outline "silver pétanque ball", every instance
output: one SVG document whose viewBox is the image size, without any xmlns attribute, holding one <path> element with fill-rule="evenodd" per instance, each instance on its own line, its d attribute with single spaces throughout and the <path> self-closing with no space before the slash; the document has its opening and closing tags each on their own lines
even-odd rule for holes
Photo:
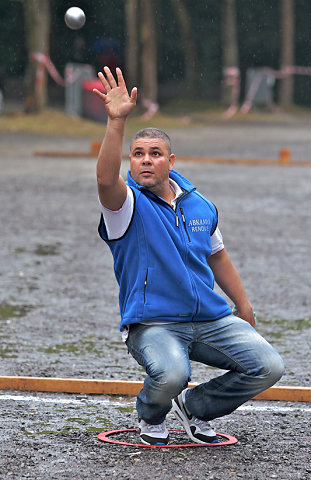
<svg viewBox="0 0 311 480">
<path fill-rule="evenodd" d="M 64 17 L 66 25 L 71 29 L 76 30 L 77 30 L 83 27 L 85 23 L 86 19 L 84 12 L 81 8 L 77 7 L 70 7 L 66 12 Z"/>
</svg>

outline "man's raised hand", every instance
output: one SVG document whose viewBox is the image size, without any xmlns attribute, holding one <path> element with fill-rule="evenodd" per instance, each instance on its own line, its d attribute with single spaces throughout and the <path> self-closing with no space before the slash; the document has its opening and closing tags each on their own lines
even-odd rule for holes
<svg viewBox="0 0 311 480">
<path fill-rule="evenodd" d="M 93 92 L 99 96 L 104 101 L 106 110 L 108 115 L 111 119 L 122 118 L 126 118 L 136 105 L 137 95 L 137 88 L 135 87 L 131 90 L 131 95 L 129 96 L 125 82 L 120 68 L 116 68 L 117 82 L 108 67 L 104 67 L 104 72 L 106 76 L 101 72 L 98 73 L 98 76 L 101 81 L 106 93 L 102 93 L 97 89 L 93 89 Z"/>
</svg>

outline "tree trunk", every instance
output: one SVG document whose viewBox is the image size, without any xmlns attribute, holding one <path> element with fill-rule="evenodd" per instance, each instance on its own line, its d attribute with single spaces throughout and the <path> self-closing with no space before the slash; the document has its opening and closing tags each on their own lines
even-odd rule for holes
<svg viewBox="0 0 311 480">
<path fill-rule="evenodd" d="M 185 63 L 186 85 L 186 89 L 190 92 L 194 93 L 197 89 L 197 80 L 199 68 L 198 67 L 198 61 L 197 52 L 192 32 L 191 22 L 188 13 L 186 5 L 184 0 L 171 0 L 174 9 L 179 23 L 180 29 L 180 33 L 183 44 L 184 52 Z"/>
<path fill-rule="evenodd" d="M 237 101 L 234 97 L 239 93 L 239 87 L 237 92 L 237 86 L 239 86 L 240 77 L 239 70 L 239 55 L 237 31 L 236 8 L 235 0 L 222 0 L 221 8 L 222 26 L 222 61 L 223 71 L 222 102 L 227 105 L 231 104 L 234 100 Z"/>
<path fill-rule="evenodd" d="M 155 29 L 154 19 L 155 15 L 152 0 L 142 0 L 141 5 L 142 10 L 141 11 L 142 15 L 141 28 L 142 54 L 142 86 L 143 96 L 145 100 L 149 100 L 156 103 L 157 101 L 158 90 L 157 73 L 157 51 Z"/>
<path fill-rule="evenodd" d="M 280 66 L 281 70 L 286 70 L 286 68 L 294 65 L 294 0 L 281 0 L 281 43 Z M 279 100 L 280 105 L 287 106 L 293 103 L 294 80 L 293 75 L 288 75 L 280 81 Z"/>
<path fill-rule="evenodd" d="M 28 64 L 26 74 L 26 90 L 25 111 L 28 113 L 40 111 L 47 104 L 47 72 L 43 64 L 34 60 L 31 55 L 34 53 L 40 53 L 45 55 L 49 54 L 50 15 L 50 7 L 49 0 L 24 0 L 23 4 L 24 8 L 25 25 L 28 54 Z"/>
<path fill-rule="evenodd" d="M 125 10 L 126 20 L 126 46 L 125 44 L 126 52 L 126 68 L 127 84 L 129 85 L 130 89 L 137 85 L 138 77 L 138 43 L 137 26 L 138 4 L 138 0 L 126 0 Z"/>
</svg>

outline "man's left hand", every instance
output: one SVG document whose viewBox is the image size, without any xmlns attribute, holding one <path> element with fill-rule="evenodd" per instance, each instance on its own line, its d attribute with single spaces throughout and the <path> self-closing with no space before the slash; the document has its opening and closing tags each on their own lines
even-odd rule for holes
<svg viewBox="0 0 311 480">
<path fill-rule="evenodd" d="M 252 307 L 250 303 L 249 305 L 238 308 L 237 309 L 237 316 L 242 319 L 249 323 L 251 326 L 255 327 L 256 322 L 255 319 L 254 312 Z"/>
</svg>

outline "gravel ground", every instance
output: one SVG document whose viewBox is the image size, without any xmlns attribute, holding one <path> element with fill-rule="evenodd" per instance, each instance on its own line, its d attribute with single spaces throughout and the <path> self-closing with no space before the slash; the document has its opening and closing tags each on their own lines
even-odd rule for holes
<svg viewBox="0 0 311 480">
<path fill-rule="evenodd" d="M 33 155 L 33 150 L 89 151 L 88 139 L 43 137 L 0 133 L 1 172 L 0 187 L 2 239 L 0 257 L 0 343 L 1 375 L 17 375 L 142 380 L 143 373 L 126 351 L 118 330 L 119 318 L 117 292 L 109 250 L 97 235 L 99 212 L 96 195 L 95 158 L 38 157 Z M 299 166 L 299 160 L 311 160 L 310 118 L 281 124 L 218 126 L 170 132 L 177 155 L 201 155 L 255 158 L 278 158 L 279 148 L 290 148 L 297 166 L 249 166 L 177 163 L 177 168 L 217 205 L 220 215 L 220 226 L 226 246 L 239 271 L 257 315 L 257 329 L 281 352 L 287 370 L 279 384 L 309 386 L 311 374 L 310 359 L 310 235 L 311 168 Z M 213 422 L 217 431 L 236 436 L 240 443 L 229 447 L 169 449 L 142 449 L 105 444 L 97 440 L 97 432 L 114 428 L 136 427 L 135 399 L 36 393 L 4 392 L 0 393 L 1 418 L 0 479 L 43 479 L 92 478 L 215 479 L 308 479 L 311 473 L 308 439 L 311 408 L 307 404 L 253 401 L 229 416 Z M 220 372 L 193 363 L 192 382 L 210 378 Z M 169 427 L 178 428 L 173 416 L 169 416 Z M 128 166 L 124 161 L 124 173 Z"/>
</svg>

